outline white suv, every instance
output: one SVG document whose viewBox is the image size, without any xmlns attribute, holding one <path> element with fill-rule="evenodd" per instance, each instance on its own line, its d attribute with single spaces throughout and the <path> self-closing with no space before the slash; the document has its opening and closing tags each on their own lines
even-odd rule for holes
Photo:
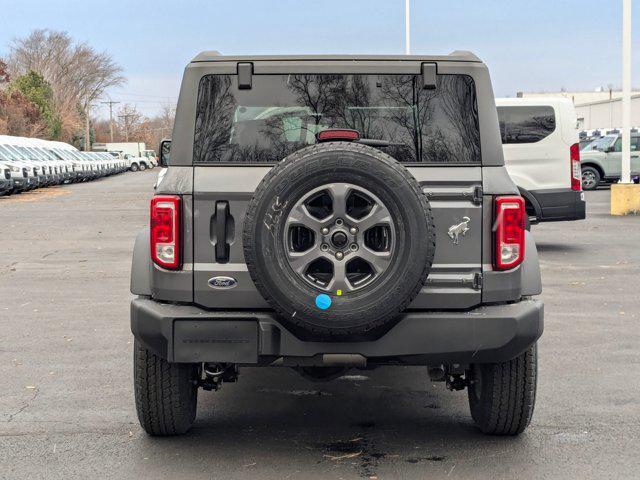
<svg viewBox="0 0 640 480">
<path fill-rule="evenodd" d="M 496 101 L 505 162 L 508 173 L 516 184 L 525 200 L 527 212 L 532 223 L 547 221 L 580 220 L 585 218 L 585 203 L 581 185 L 581 170 L 579 142 L 575 110 L 571 101 L 563 98 L 504 98 Z"/>
</svg>

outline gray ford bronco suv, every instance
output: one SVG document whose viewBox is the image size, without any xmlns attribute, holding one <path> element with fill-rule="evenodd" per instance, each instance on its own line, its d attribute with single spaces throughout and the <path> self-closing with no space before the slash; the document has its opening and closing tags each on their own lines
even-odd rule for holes
<svg viewBox="0 0 640 480">
<path fill-rule="evenodd" d="M 195 420 L 198 389 L 213 390 L 238 378 L 239 366 L 291 367 L 312 380 L 330 380 L 353 368 L 369 369 L 385 365 L 425 365 L 425 380 L 442 381 L 453 391 L 467 388 L 471 415 L 483 433 L 517 435 L 529 425 L 534 406 L 537 369 L 536 342 L 543 330 L 543 304 L 531 297 L 542 292 L 536 245 L 526 228 L 524 203 L 505 169 L 494 97 L 487 67 L 470 52 L 455 52 L 446 56 L 224 56 L 212 51 L 198 55 L 184 70 L 169 156 L 163 144 L 161 160 L 167 169 L 150 203 L 150 229 L 138 235 L 133 252 L 131 326 L 135 338 L 134 369 L 136 407 L 141 425 L 151 435 L 184 434 Z"/>
</svg>

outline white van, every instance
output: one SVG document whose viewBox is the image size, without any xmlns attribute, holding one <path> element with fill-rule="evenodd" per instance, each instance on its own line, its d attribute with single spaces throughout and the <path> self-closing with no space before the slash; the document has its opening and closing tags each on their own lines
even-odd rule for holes
<svg viewBox="0 0 640 480">
<path fill-rule="evenodd" d="M 508 173 L 518 186 L 525 201 L 527 210 L 531 223 L 546 221 L 580 220 L 585 218 L 585 203 L 581 185 L 581 171 L 579 141 L 575 108 L 569 99 L 549 97 L 551 98 L 512 98 L 496 99 L 505 162 Z"/>
</svg>

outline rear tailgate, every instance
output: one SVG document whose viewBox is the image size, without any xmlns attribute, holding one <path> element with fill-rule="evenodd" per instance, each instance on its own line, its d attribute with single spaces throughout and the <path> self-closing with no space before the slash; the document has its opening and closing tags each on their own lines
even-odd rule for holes
<svg viewBox="0 0 640 480">
<path fill-rule="evenodd" d="M 244 214 L 255 189 L 270 167 L 243 166 L 195 166 L 194 170 L 193 223 L 194 253 L 194 302 L 204 307 L 224 309 L 245 309 L 268 308 L 268 304 L 257 291 L 250 278 L 243 256 L 242 233 Z M 431 204 L 437 230 L 436 251 L 433 267 L 427 283 L 410 307 L 416 309 L 466 309 L 481 303 L 482 239 L 482 220 L 481 167 L 433 167 L 411 167 L 410 171 L 420 183 Z M 238 283 L 232 289 L 227 286 L 228 278 Z"/>
</svg>

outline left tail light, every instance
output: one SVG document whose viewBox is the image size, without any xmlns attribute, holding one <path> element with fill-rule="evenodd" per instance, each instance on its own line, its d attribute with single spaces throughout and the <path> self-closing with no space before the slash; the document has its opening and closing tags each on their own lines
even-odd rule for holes
<svg viewBox="0 0 640 480">
<path fill-rule="evenodd" d="M 581 191 L 582 188 L 581 183 L 581 178 L 582 176 L 581 171 L 580 154 L 579 143 L 574 143 L 576 144 L 571 145 L 570 150 L 571 174 L 571 189 L 574 191 Z"/>
<path fill-rule="evenodd" d="M 174 195 L 160 195 L 152 197 L 150 212 L 150 251 L 153 262 L 162 268 L 176 270 L 181 268 L 181 197 Z"/>
<path fill-rule="evenodd" d="M 494 256 L 494 268 L 497 270 L 506 270 L 514 268 L 520 264 L 524 260 L 525 236 L 525 204 L 522 197 L 502 196 L 495 198 L 494 202 L 495 210 L 494 235 L 495 247 Z"/>
</svg>

